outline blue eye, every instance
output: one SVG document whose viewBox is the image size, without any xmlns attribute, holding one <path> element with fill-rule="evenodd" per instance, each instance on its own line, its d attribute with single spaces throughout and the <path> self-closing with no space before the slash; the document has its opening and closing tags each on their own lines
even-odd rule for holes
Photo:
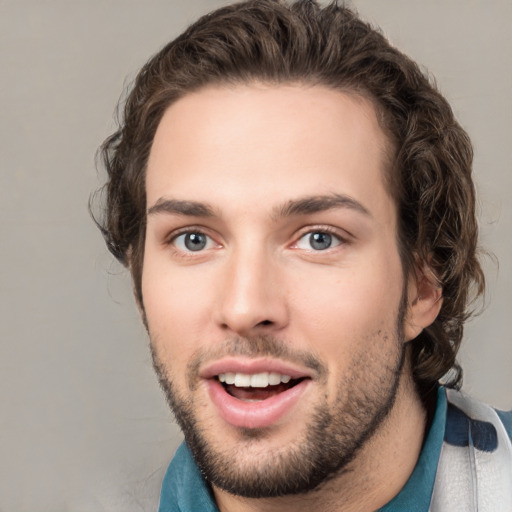
<svg viewBox="0 0 512 512">
<path fill-rule="evenodd" d="M 177 236 L 173 239 L 173 244 L 180 250 L 187 252 L 197 252 L 212 247 L 214 243 L 211 238 L 203 233 L 199 232 L 186 232 L 188 233 L 183 233 Z"/>
<path fill-rule="evenodd" d="M 323 231 L 316 231 L 307 233 L 300 238 L 296 244 L 297 248 L 301 249 L 318 251 L 322 251 L 340 245 L 342 242 L 338 237 L 330 233 Z"/>
</svg>

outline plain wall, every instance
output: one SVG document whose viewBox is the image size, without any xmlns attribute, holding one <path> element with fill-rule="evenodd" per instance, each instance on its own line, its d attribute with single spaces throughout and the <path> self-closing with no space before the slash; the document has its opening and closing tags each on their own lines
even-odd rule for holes
<svg viewBox="0 0 512 512">
<path fill-rule="evenodd" d="M 1 0 L 0 5 L 0 314 L 0 512 L 83 512 L 155 510 L 162 476 L 180 438 L 152 370 L 145 332 L 139 321 L 127 273 L 113 262 L 87 212 L 88 195 L 103 182 L 94 169 L 94 153 L 102 141 L 114 128 L 112 113 L 120 93 L 146 59 L 201 14 L 225 2 L 210 0 L 88 0 Z M 499 270 L 489 258 L 485 260 L 489 287 L 487 311 L 469 325 L 460 359 L 465 367 L 465 390 L 503 409 L 512 407 L 512 200 L 512 2 L 508 0 L 359 0 L 354 3 L 364 17 L 380 25 L 392 41 L 431 71 L 475 144 L 475 169 L 480 209 L 482 244 L 499 259 Z"/>
</svg>

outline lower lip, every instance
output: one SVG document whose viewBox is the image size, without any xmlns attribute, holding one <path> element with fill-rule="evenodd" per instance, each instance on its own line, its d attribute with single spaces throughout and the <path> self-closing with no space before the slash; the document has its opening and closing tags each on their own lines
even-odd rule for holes
<svg viewBox="0 0 512 512">
<path fill-rule="evenodd" d="M 236 398 L 230 395 L 216 379 L 210 379 L 207 381 L 208 391 L 211 399 L 223 419 L 232 426 L 252 429 L 268 427 L 276 423 L 281 419 L 294 407 L 301 397 L 309 384 L 310 380 L 306 379 L 289 389 L 276 395 L 264 400 L 253 402 L 247 402 Z"/>
</svg>

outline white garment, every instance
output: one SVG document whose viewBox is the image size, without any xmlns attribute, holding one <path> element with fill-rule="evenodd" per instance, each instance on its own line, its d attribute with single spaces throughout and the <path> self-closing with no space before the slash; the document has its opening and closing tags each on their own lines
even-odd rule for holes
<svg viewBox="0 0 512 512">
<path fill-rule="evenodd" d="M 448 407 L 445 439 L 442 446 L 430 508 L 428 512 L 512 512 L 512 443 L 502 422 L 494 409 L 463 394 L 452 390 L 447 390 Z"/>
</svg>

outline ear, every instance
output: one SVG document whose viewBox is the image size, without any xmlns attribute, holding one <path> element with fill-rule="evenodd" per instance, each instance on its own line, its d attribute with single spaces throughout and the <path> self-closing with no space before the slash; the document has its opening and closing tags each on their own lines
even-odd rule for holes
<svg viewBox="0 0 512 512">
<path fill-rule="evenodd" d="M 432 324 L 438 315 L 442 305 L 443 300 L 442 295 L 442 289 L 432 269 L 425 263 L 421 269 L 417 267 L 409 276 L 408 285 L 408 300 L 404 326 L 405 341 L 409 341 L 417 337 L 424 329 Z"/>
</svg>

